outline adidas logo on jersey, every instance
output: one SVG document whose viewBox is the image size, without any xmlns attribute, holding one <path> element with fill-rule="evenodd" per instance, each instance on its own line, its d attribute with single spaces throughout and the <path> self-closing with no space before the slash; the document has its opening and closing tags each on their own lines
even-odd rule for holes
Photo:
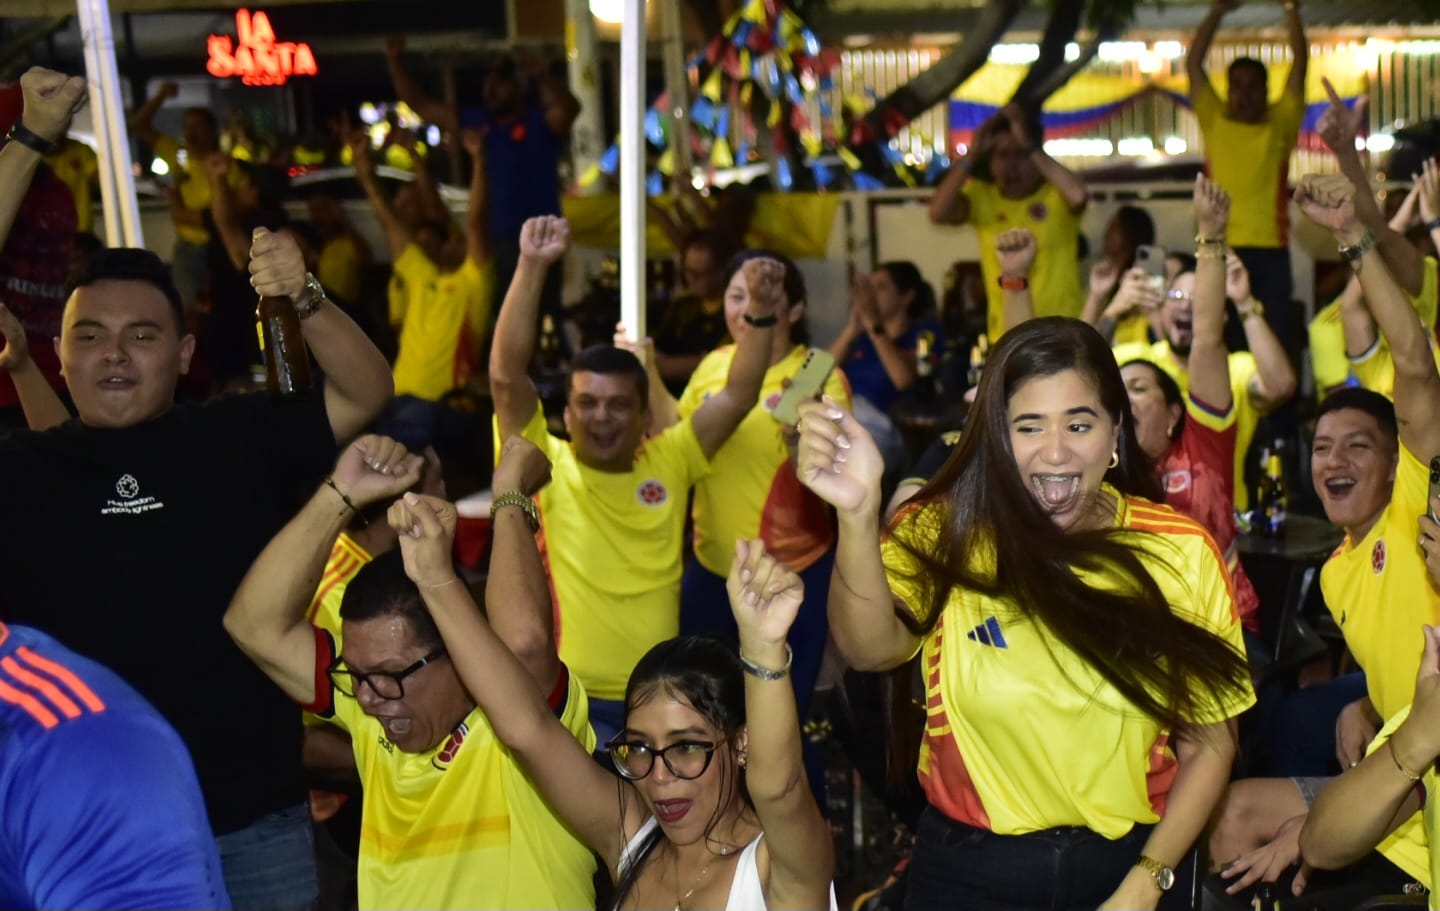
<svg viewBox="0 0 1440 911">
<path fill-rule="evenodd" d="M 997 619 L 993 615 L 966 634 L 967 638 L 985 645 L 1004 649 L 1008 646 Z"/>
</svg>

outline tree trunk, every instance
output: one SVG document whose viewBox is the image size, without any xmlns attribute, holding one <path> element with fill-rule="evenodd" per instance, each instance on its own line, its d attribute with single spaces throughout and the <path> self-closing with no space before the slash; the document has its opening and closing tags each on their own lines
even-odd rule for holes
<svg viewBox="0 0 1440 911">
<path fill-rule="evenodd" d="M 850 140 L 853 146 L 888 142 L 910 120 L 944 100 L 985 63 L 992 48 L 1007 30 L 1022 8 L 1024 0 L 990 0 L 973 29 L 966 34 L 963 41 L 926 70 L 898 88 L 882 100 L 855 125 Z"/>
</svg>

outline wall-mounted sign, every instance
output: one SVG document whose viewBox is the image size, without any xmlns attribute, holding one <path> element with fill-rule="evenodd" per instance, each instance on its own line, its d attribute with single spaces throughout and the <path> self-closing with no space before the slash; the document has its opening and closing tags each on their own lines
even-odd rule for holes
<svg viewBox="0 0 1440 911">
<path fill-rule="evenodd" d="M 283 85 L 290 76 L 314 76 L 317 72 L 315 58 L 307 43 L 277 42 L 266 12 L 241 9 L 236 14 L 237 39 L 224 35 L 209 35 L 207 70 L 214 76 L 221 78 L 239 77 L 245 85 Z"/>
</svg>

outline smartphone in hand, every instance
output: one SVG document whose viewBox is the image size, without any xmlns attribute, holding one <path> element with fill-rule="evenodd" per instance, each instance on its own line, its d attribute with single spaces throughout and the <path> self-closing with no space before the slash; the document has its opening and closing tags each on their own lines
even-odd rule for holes
<svg viewBox="0 0 1440 911">
<path fill-rule="evenodd" d="M 802 402 L 813 399 L 821 392 L 828 377 L 835 365 L 835 359 L 828 351 L 818 348 L 810 348 L 800 369 L 783 392 L 771 415 L 782 424 L 793 425 L 798 422 L 798 407 Z"/>
<path fill-rule="evenodd" d="M 1167 254 L 1163 247 L 1155 245 L 1139 245 L 1136 251 L 1135 266 L 1144 270 L 1151 287 L 1158 293 L 1163 295 L 1165 288 L 1165 265 Z"/>
</svg>

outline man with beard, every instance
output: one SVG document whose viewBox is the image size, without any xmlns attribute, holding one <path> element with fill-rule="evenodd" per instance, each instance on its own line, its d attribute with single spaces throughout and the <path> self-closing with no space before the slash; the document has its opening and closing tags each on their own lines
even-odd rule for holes
<svg viewBox="0 0 1440 911">
<path fill-rule="evenodd" d="M 1241 511 L 1248 507 L 1249 494 L 1244 479 L 1244 462 L 1260 419 L 1292 398 L 1298 385 L 1295 372 L 1279 338 L 1264 317 L 1265 307 L 1253 297 L 1248 274 L 1242 262 L 1232 252 L 1227 263 L 1226 296 L 1236 304 L 1250 351 L 1229 354 L 1229 367 L 1236 418 L 1235 504 Z M 1164 338 L 1155 343 L 1132 343 L 1115 347 L 1116 361 L 1122 365 L 1134 360 L 1147 360 L 1165 370 L 1187 394 L 1189 386 L 1189 359 L 1193 333 L 1194 264 L 1172 256 L 1166 271 L 1176 276 L 1162 300 L 1160 292 L 1143 289 L 1154 297 L 1141 306 L 1160 309 L 1160 322 Z"/>
<path fill-rule="evenodd" d="M 988 334 L 993 343 L 1003 332 L 1003 297 L 1008 283 L 1030 287 L 1037 316 L 1081 316 L 1085 297 L 1079 282 L 1079 219 L 1089 197 L 1083 181 L 1043 151 L 1043 133 L 1038 118 L 1031 118 L 1019 105 L 1011 103 L 977 129 L 972 145 L 936 188 L 928 214 L 932 223 L 946 225 L 972 224 L 980 235 L 982 265 L 988 297 Z M 1002 231 L 1024 227 L 1036 235 L 1040 251 L 1028 280 L 1003 277 L 994 240 Z"/>
</svg>

